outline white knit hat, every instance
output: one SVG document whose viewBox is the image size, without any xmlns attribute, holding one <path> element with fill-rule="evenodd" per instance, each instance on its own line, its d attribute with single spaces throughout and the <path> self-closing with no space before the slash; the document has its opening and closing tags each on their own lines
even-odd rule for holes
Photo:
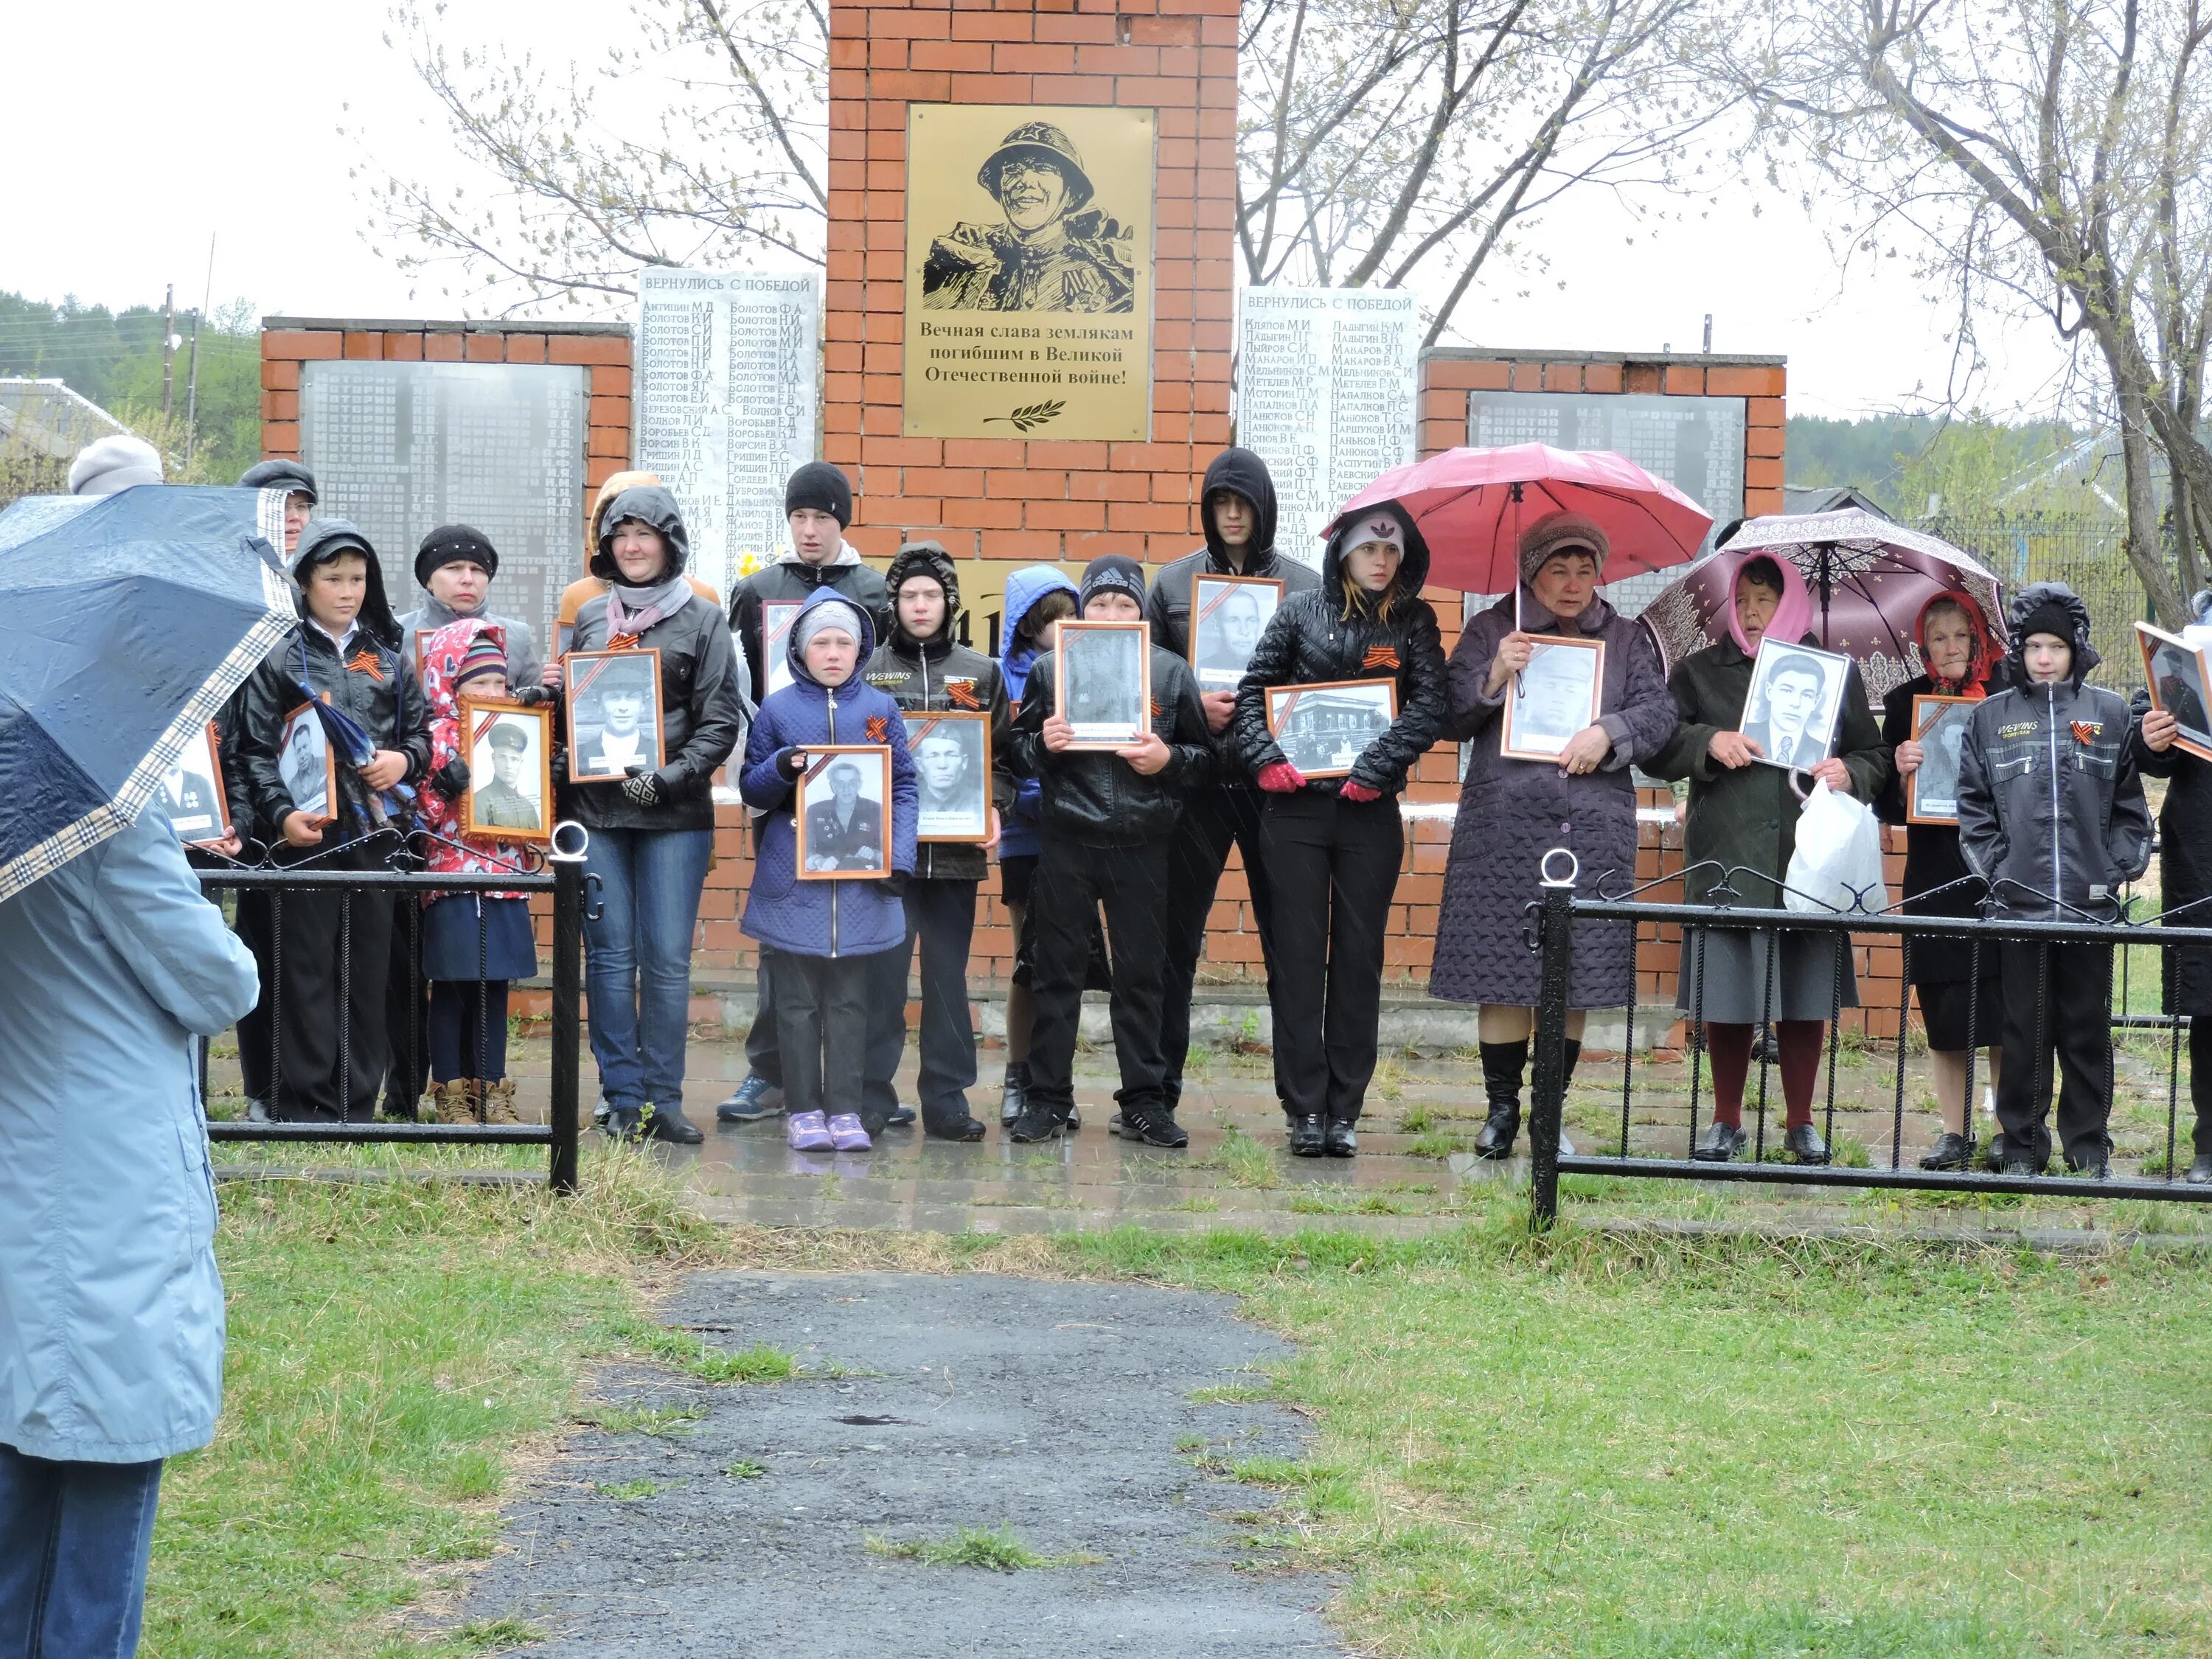
<svg viewBox="0 0 2212 1659">
<path fill-rule="evenodd" d="M 71 495 L 103 495 L 138 485 L 160 485 L 165 482 L 161 455 L 149 443 L 134 434 L 125 433 L 103 437 L 83 447 L 72 460 L 68 477 Z"/>
</svg>

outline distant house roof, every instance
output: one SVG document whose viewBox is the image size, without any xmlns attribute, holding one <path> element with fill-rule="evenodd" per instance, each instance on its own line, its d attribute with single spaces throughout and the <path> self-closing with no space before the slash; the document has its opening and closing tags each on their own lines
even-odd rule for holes
<svg viewBox="0 0 2212 1659">
<path fill-rule="evenodd" d="M 66 459 L 95 439 L 127 431 L 127 426 L 56 379 L 0 378 L 0 447 L 19 447 L 52 458 Z"/>
<path fill-rule="evenodd" d="M 1855 487 L 1847 485 L 1793 485 L 1785 483 L 1784 488 L 1784 512 L 1792 515 L 1851 510 L 1866 512 L 1887 520 L 1893 517 L 1869 495 Z"/>
</svg>

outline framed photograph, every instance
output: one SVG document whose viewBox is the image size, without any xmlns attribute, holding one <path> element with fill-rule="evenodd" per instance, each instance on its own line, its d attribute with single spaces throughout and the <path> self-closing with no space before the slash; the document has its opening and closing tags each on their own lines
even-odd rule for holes
<svg viewBox="0 0 2212 1659">
<path fill-rule="evenodd" d="M 1784 644 L 1767 637 L 1760 641 L 1740 733 L 1758 744 L 1760 762 L 1796 770 L 1808 769 L 1830 756 L 1850 665 L 1849 657 L 1809 647 Z"/>
<path fill-rule="evenodd" d="M 1070 619 L 1059 624 L 1054 659 L 1054 709 L 1071 726 L 1076 750 L 1117 750 L 1139 741 L 1150 729 L 1150 629 L 1145 622 L 1085 622 Z"/>
<path fill-rule="evenodd" d="M 793 675 L 788 660 L 787 647 L 790 632 L 803 605 L 803 601 L 763 601 L 762 606 L 762 662 L 764 687 L 757 693 L 756 701 L 793 684 Z"/>
<path fill-rule="evenodd" d="M 805 750 L 806 768 L 796 781 L 793 805 L 796 837 L 795 874 L 801 880 L 886 878 L 890 873 L 891 749 L 883 745 L 809 745 Z"/>
<path fill-rule="evenodd" d="M 2136 624 L 2148 693 L 2154 708 L 2174 716 L 2179 726 L 2177 745 L 2202 759 L 2212 760 L 2212 674 L 2203 649 L 2140 621 Z"/>
<path fill-rule="evenodd" d="M 1398 713 L 1396 681 L 1395 678 L 1266 688 L 1267 715 L 1270 730 L 1287 760 L 1309 779 L 1346 776 L 1370 743 L 1388 729 Z"/>
<path fill-rule="evenodd" d="M 568 772 L 574 783 L 620 782 L 634 766 L 654 770 L 665 764 L 659 654 L 653 649 L 571 653 L 564 658 L 565 712 L 569 736 Z"/>
<path fill-rule="evenodd" d="M 314 702 L 307 702 L 295 708 L 287 715 L 278 760 L 278 772 L 295 809 L 319 828 L 337 823 L 340 799 L 335 755 Z"/>
<path fill-rule="evenodd" d="M 418 629 L 414 631 L 412 637 L 412 662 L 415 672 L 416 683 L 418 687 L 423 683 L 428 641 L 436 629 Z"/>
<path fill-rule="evenodd" d="M 1188 636 L 1190 659 L 1201 691 L 1235 690 L 1262 633 L 1283 599 L 1285 584 L 1278 580 L 1200 574 L 1194 577 Z"/>
<path fill-rule="evenodd" d="M 1914 739 L 1923 746 L 1922 766 L 1905 780 L 1907 822 L 1911 823 L 1957 825 L 1960 754 L 1972 713 L 1979 699 L 1921 694 L 1913 698 L 1911 730 Z"/>
<path fill-rule="evenodd" d="M 992 791 L 989 715 L 982 712 L 907 713 L 904 720 L 919 792 L 918 836 L 921 841 L 980 843 L 989 836 Z"/>
<path fill-rule="evenodd" d="M 1505 698 L 1501 728 L 1501 755 L 1506 758 L 1554 763 L 1571 738 L 1598 720 L 1602 696 L 1605 649 L 1602 640 L 1547 637 L 1537 641 L 1527 667 L 1513 677 Z"/>
<path fill-rule="evenodd" d="M 175 764 L 166 775 L 157 798 L 164 805 L 178 839 L 187 846 L 204 846 L 221 842 L 230 833 L 231 823 L 222 775 L 219 740 L 216 723 L 210 722 L 188 743 Z"/>
<path fill-rule="evenodd" d="M 465 757 L 471 781 L 461 811 L 464 832 L 501 842 L 550 843 L 552 724 L 550 707 L 528 707 L 507 700 L 462 700 L 461 725 L 469 736 Z"/>
</svg>

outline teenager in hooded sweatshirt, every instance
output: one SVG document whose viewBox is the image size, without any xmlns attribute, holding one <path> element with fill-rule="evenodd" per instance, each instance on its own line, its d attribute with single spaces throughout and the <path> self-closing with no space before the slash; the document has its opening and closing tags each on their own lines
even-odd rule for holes
<svg viewBox="0 0 2212 1659">
<path fill-rule="evenodd" d="M 1262 855 L 1261 801 L 1229 734 L 1237 702 L 1234 690 L 1200 690 L 1201 703 L 1218 750 L 1215 782 L 1188 793 L 1171 860 L 1167 895 L 1168 950 L 1162 1042 L 1168 1068 L 1165 1096 L 1171 1111 L 1179 1101 L 1188 1036 L 1191 1000 L 1213 898 L 1232 843 L 1239 851 L 1267 977 L 1273 979 L 1273 892 Z M 1201 495 L 1205 546 L 1166 565 L 1152 580 L 1146 611 L 1157 645 L 1188 659 L 1194 579 L 1201 575 L 1243 576 L 1280 581 L 1285 600 L 1319 585 L 1318 569 L 1275 550 L 1278 501 L 1265 461 L 1248 449 L 1231 447 L 1216 455 L 1205 473 Z"/>
<path fill-rule="evenodd" d="M 747 667 L 753 699 L 764 702 L 774 678 L 763 653 L 763 605 L 771 603 L 800 603 L 823 589 L 836 592 L 865 610 L 879 640 L 890 628 L 884 580 L 842 537 L 853 517 L 853 491 L 845 474 L 834 465 L 817 460 L 797 468 L 786 483 L 786 509 L 792 548 L 778 560 L 735 585 L 728 621 Z M 783 1110 L 781 1060 L 776 1049 L 773 952 L 763 947 L 757 967 L 757 1012 L 747 1037 L 748 1076 L 717 1110 L 722 1121 L 750 1121 Z M 911 1121 L 911 1113 L 901 1113 L 893 1121 Z"/>
<path fill-rule="evenodd" d="M 889 1122 L 883 1102 L 866 1091 L 871 992 L 882 980 L 882 956 L 905 951 L 908 926 L 902 899 L 916 861 L 917 790 L 898 703 L 860 678 L 874 649 L 874 629 L 867 611 L 832 591 L 806 601 L 787 638 L 791 683 L 763 699 L 748 744 L 739 789 L 748 805 L 763 813 L 742 930 L 777 955 L 775 1015 L 789 1115 L 786 1131 L 790 1146 L 799 1151 L 867 1151 Z M 891 751 L 890 877 L 799 880 L 794 810 L 798 779 L 810 769 L 810 746 L 884 744 Z"/>
<path fill-rule="evenodd" d="M 609 1110 L 608 1133 L 696 1144 L 702 1136 L 682 1113 L 692 946 L 703 882 L 711 863 L 714 817 L 711 778 L 744 737 L 743 674 L 720 611 L 698 598 L 687 579 L 689 538 L 671 493 L 658 485 L 626 489 L 607 510 L 593 572 L 611 586 L 580 608 L 570 648 L 582 653 L 627 647 L 659 653 L 664 763 L 655 769 L 636 765 L 623 780 L 565 785 L 559 793 L 563 811 L 591 832 L 585 871 L 600 883 L 599 906 L 585 918 L 590 1036 Z M 556 766 L 556 780 L 566 781 L 565 754 Z"/>
</svg>

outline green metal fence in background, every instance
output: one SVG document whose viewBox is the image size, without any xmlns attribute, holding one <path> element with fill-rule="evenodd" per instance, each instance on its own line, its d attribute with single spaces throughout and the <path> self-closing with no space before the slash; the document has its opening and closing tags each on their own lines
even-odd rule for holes
<svg viewBox="0 0 2212 1659">
<path fill-rule="evenodd" d="M 2124 551 L 2125 526 L 2120 519 L 2028 514 L 2014 517 L 1928 519 L 1916 526 L 1973 554 L 1993 571 L 2010 592 L 2033 580 L 2062 580 L 2084 599 L 2093 617 L 2093 638 L 2105 660 L 2090 679 L 2127 696 L 2142 686 L 2143 676 L 2132 624 L 2153 617 L 2149 605 Z"/>
</svg>

